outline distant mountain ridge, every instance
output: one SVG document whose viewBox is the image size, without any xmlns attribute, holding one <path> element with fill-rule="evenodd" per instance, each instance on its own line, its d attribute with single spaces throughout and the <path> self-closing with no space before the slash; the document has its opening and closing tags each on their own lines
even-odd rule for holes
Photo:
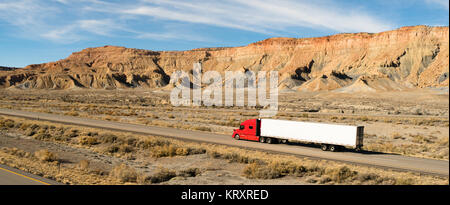
<svg viewBox="0 0 450 205">
<path fill-rule="evenodd" d="M 16 70 L 21 68 L 14 67 L 10 67 L 0 66 L 0 71 L 11 71 Z"/>
<path fill-rule="evenodd" d="M 449 27 L 412 26 L 374 34 L 366 33 L 349 33 L 313 38 L 272 38 L 239 47 L 203 48 L 186 51 L 154 51 L 111 46 L 88 48 L 74 53 L 67 58 L 54 62 L 30 65 L 22 69 L 0 69 L 0 88 L 12 87 L 26 89 L 57 89 L 84 88 L 107 89 L 143 87 L 148 88 L 163 87 L 169 84 L 171 73 L 177 70 L 191 71 L 194 62 L 201 62 L 204 71 L 213 70 L 220 72 L 252 70 L 253 72 L 275 70 L 279 71 L 280 89 L 291 89 L 309 91 L 331 90 L 352 91 L 400 90 L 419 87 L 446 87 L 449 83 Z"/>
</svg>

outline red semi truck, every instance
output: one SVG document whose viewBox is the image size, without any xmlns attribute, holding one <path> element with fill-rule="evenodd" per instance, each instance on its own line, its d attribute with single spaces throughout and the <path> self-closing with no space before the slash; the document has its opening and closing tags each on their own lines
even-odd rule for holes
<svg viewBox="0 0 450 205">
<path fill-rule="evenodd" d="M 250 119 L 241 123 L 239 129 L 234 130 L 232 137 L 238 140 L 245 140 L 258 141 L 262 143 L 286 143 L 290 141 L 294 141 L 320 144 L 323 151 L 337 151 L 344 147 L 350 147 L 358 151 L 360 151 L 363 145 L 363 136 L 364 126 L 355 126 L 331 124 L 319 123 L 304 122 L 269 119 Z"/>
</svg>

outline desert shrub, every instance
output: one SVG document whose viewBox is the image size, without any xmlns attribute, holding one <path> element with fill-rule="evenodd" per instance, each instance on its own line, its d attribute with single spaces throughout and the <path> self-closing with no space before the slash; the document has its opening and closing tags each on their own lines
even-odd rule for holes
<svg viewBox="0 0 450 205">
<path fill-rule="evenodd" d="M 138 140 L 134 137 L 129 136 L 125 139 L 125 143 L 128 145 L 135 147 Z"/>
<path fill-rule="evenodd" d="M 169 156 L 171 157 L 176 155 L 177 148 L 173 145 L 164 145 L 162 146 L 157 146 L 152 148 L 151 151 L 151 156 L 157 158 L 161 157 L 165 157 Z"/>
<path fill-rule="evenodd" d="M 90 162 L 87 160 L 81 160 L 78 164 L 79 169 L 83 170 L 87 170 L 89 168 Z"/>
<path fill-rule="evenodd" d="M 40 127 L 40 126 L 36 124 L 33 124 L 29 127 L 34 130 Z"/>
<path fill-rule="evenodd" d="M 73 138 L 79 136 L 79 130 L 75 129 L 71 128 L 73 129 L 69 129 L 65 130 L 64 134 L 62 135 L 69 138 Z"/>
<path fill-rule="evenodd" d="M 178 176 L 187 177 L 194 177 L 200 174 L 201 172 L 202 171 L 198 168 L 189 168 L 179 171 Z"/>
<path fill-rule="evenodd" d="M 119 147 L 119 152 L 124 153 L 128 153 L 133 152 L 133 147 L 125 144 L 121 144 Z"/>
<path fill-rule="evenodd" d="M 75 116 L 79 116 L 79 113 L 76 111 L 68 111 L 70 112 L 66 112 L 65 115 Z"/>
<path fill-rule="evenodd" d="M 154 139 L 143 139 L 145 140 L 141 140 L 137 141 L 135 146 L 139 148 L 146 149 L 148 149 L 152 147 L 157 146 L 169 145 L 170 143 L 170 142 L 166 140 Z"/>
<path fill-rule="evenodd" d="M 363 121 L 367 121 L 370 119 L 366 116 L 364 116 L 359 118 L 358 119 L 358 120 Z"/>
<path fill-rule="evenodd" d="M 338 182 L 339 183 L 343 182 L 348 179 L 350 179 L 357 175 L 358 173 L 355 171 L 350 170 L 347 166 L 345 166 L 338 168 L 334 168 L 326 170 L 326 175 L 330 177 L 332 181 Z"/>
<path fill-rule="evenodd" d="M 414 180 L 410 178 L 396 178 L 395 181 L 395 185 L 412 185 L 414 184 Z"/>
<path fill-rule="evenodd" d="M 176 155 L 185 156 L 189 154 L 189 148 L 183 147 L 178 147 L 180 148 L 176 148 L 175 153 Z"/>
<path fill-rule="evenodd" d="M 302 176 L 311 171 L 316 171 L 314 170 L 310 170 L 305 167 L 301 165 L 299 165 L 289 162 L 284 162 L 280 163 L 276 162 L 277 163 L 271 163 L 269 166 L 273 167 L 271 168 L 279 170 L 280 174 L 283 175 L 289 175 Z"/>
<path fill-rule="evenodd" d="M 132 168 L 124 164 L 120 164 L 120 165 L 113 168 L 109 175 L 109 176 L 118 180 L 121 182 L 136 182 L 138 176 L 136 171 Z"/>
<path fill-rule="evenodd" d="M 373 173 L 361 173 L 363 174 L 359 174 L 357 178 L 358 180 L 362 182 L 374 180 L 377 180 L 379 176 Z"/>
<path fill-rule="evenodd" d="M 447 137 L 443 137 L 445 138 L 440 138 L 442 139 L 438 140 L 438 144 L 441 146 L 443 146 L 448 147 L 449 145 L 449 138 Z"/>
<path fill-rule="evenodd" d="M 396 132 L 392 134 L 392 138 L 397 139 L 403 138 L 402 137 L 402 135 Z"/>
<path fill-rule="evenodd" d="M 156 158 L 163 157 L 183 156 L 185 156 L 195 154 L 201 154 L 205 153 L 205 150 L 201 148 L 181 147 L 171 144 L 167 145 L 157 146 L 150 147 L 151 155 L 151 156 Z"/>
<path fill-rule="evenodd" d="M 34 154 L 40 161 L 49 162 L 57 161 L 58 159 L 57 155 L 55 153 L 51 152 L 50 151 L 46 149 L 41 149 L 43 150 L 36 151 Z"/>
<path fill-rule="evenodd" d="M 107 134 L 101 134 L 99 137 L 101 142 L 104 143 L 116 143 L 114 142 L 118 141 L 118 137 L 116 135 L 109 133 L 105 133 Z"/>
<path fill-rule="evenodd" d="M 48 141 L 52 139 L 52 136 L 50 134 L 44 133 L 40 133 L 36 134 L 32 137 L 35 139 L 44 141 Z"/>
<path fill-rule="evenodd" d="M 176 172 L 172 170 L 165 168 L 160 168 L 156 173 L 151 176 L 151 183 L 159 183 L 170 180 L 171 179 L 175 177 L 176 177 Z"/>
<path fill-rule="evenodd" d="M 210 132 L 212 131 L 210 127 L 200 126 L 196 126 L 192 128 L 195 130 Z"/>
<path fill-rule="evenodd" d="M 269 166 L 263 165 L 256 163 L 252 163 L 248 165 L 243 169 L 243 175 L 248 178 L 253 179 L 271 179 L 278 178 L 282 176 L 281 171 L 273 166 Z"/>
<path fill-rule="evenodd" d="M 416 135 L 409 135 L 413 138 L 412 141 L 413 142 L 421 144 L 426 143 L 432 143 L 432 139 L 431 141 L 428 137 L 418 134 Z"/>
<path fill-rule="evenodd" d="M 1 127 L 12 128 L 15 126 L 15 121 L 10 119 L 5 119 L 7 120 L 2 120 L 4 121 L 0 122 L 0 125 Z"/>
<path fill-rule="evenodd" d="M 26 123 L 22 123 L 20 127 L 18 128 L 24 131 L 28 129 L 30 126 L 30 124 Z"/>
<path fill-rule="evenodd" d="M 0 150 L 2 151 L 9 154 L 20 157 L 27 158 L 31 157 L 31 153 L 24 151 L 14 147 L 15 148 L 10 148 L 4 147 Z"/>
<path fill-rule="evenodd" d="M 106 147 L 105 150 L 107 153 L 115 153 L 119 152 L 120 148 L 119 145 L 115 144 L 113 144 L 111 145 Z"/>
<path fill-rule="evenodd" d="M 32 136 L 36 134 L 36 131 L 30 127 L 26 129 L 28 130 L 25 131 L 25 135 L 28 136 Z"/>
<path fill-rule="evenodd" d="M 329 177 L 327 176 L 323 176 L 319 179 L 319 183 L 321 184 L 325 184 L 330 182 L 333 180 Z"/>
<path fill-rule="evenodd" d="M 98 139 L 96 137 L 86 136 L 82 136 L 81 138 L 80 136 L 79 143 L 82 145 L 87 145 L 92 146 L 90 145 L 95 145 L 99 144 Z"/>
<path fill-rule="evenodd" d="M 134 148 L 130 146 L 125 144 L 112 144 L 108 146 L 105 149 L 106 152 L 111 154 L 118 153 L 128 153 L 133 152 Z"/>
<path fill-rule="evenodd" d="M 151 176 L 146 174 L 138 174 L 136 181 L 139 184 L 148 184 L 151 180 Z"/>
<path fill-rule="evenodd" d="M 211 149 L 206 150 L 206 152 L 209 157 L 216 158 L 226 159 L 230 162 L 247 163 L 262 163 L 262 160 L 256 158 L 252 158 L 239 153 L 226 151 L 222 151 Z"/>
</svg>

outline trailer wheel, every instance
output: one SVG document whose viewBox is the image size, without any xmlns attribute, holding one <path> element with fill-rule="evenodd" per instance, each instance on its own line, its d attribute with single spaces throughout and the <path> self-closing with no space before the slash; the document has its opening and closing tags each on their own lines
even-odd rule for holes
<svg viewBox="0 0 450 205">
<path fill-rule="evenodd" d="M 272 138 L 267 138 L 266 141 L 268 144 L 272 144 L 273 142 Z"/>
<path fill-rule="evenodd" d="M 284 139 L 285 140 L 281 140 L 282 145 L 283 144 L 287 144 L 288 142 L 288 140 Z"/>
<path fill-rule="evenodd" d="M 260 143 L 264 143 L 265 142 L 265 138 L 264 137 L 260 137 L 259 140 Z"/>
<path fill-rule="evenodd" d="M 330 144 L 329 149 L 331 152 L 335 152 L 338 151 L 338 146 L 332 145 L 331 146 Z"/>
<path fill-rule="evenodd" d="M 361 148 L 360 147 L 356 147 L 358 148 L 355 148 L 356 153 L 357 152 L 361 152 Z"/>
<path fill-rule="evenodd" d="M 326 144 L 322 144 L 321 147 L 322 151 L 327 151 L 328 150 L 328 146 Z"/>
<path fill-rule="evenodd" d="M 240 140 L 240 137 L 237 133 L 234 138 L 237 140 Z"/>
</svg>

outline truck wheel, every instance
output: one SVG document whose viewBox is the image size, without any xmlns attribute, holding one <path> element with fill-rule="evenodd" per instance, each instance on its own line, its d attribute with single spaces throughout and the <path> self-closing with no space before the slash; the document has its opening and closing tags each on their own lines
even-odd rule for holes
<svg viewBox="0 0 450 205">
<path fill-rule="evenodd" d="M 328 150 L 328 146 L 326 144 L 322 144 L 321 147 L 322 151 L 327 151 Z"/>
<path fill-rule="evenodd" d="M 240 137 L 237 133 L 234 138 L 237 140 L 240 140 Z"/>
<path fill-rule="evenodd" d="M 361 148 L 360 147 L 356 147 L 358 148 L 355 148 L 356 153 L 357 152 L 361 152 Z"/>
<path fill-rule="evenodd" d="M 264 137 L 260 137 L 259 140 L 260 143 L 264 143 L 265 142 L 265 138 Z"/>
<path fill-rule="evenodd" d="M 288 142 L 288 140 L 284 140 L 286 139 L 282 140 L 281 141 L 282 144 L 287 144 Z"/>
<path fill-rule="evenodd" d="M 272 144 L 273 142 L 274 141 L 270 138 L 267 138 L 266 141 L 268 144 Z"/>
<path fill-rule="evenodd" d="M 332 145 L 331 146 L 330 144 L 329 149 L 331 152 L 335 152 L 338 151 L 338 146 Z"/>
</svg>

